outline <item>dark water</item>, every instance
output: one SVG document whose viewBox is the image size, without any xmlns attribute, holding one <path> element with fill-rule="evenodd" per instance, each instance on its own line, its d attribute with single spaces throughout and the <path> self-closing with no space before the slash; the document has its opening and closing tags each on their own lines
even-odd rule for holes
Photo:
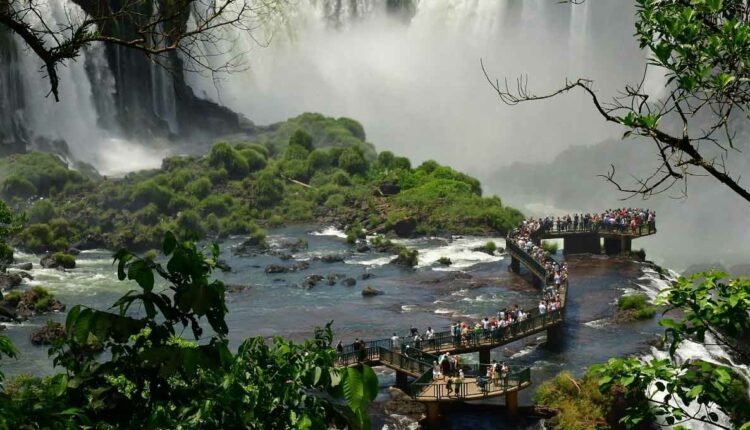
<svg viewBox="0 0 750 430">
<path fill-rule="evenodd" d="M 232 249 L 240 240 L 231 240 L 222 244 L 222 254 L 233 270 L 229 273 L 216 275 L 229 283 L 248 285 L 246 290 L 228 295 L 230 337 L 234 345 L 246 337 L 280 335 L 297 339 L 311 337 L 313 327 L 334 321 L 335 338 L 349 341 L 357 337 L 369 340 L 389 336 L 395 331 L 404 335 L 412 324 L 423 331 L 430 325 L 436 330 L 445 328 L 453 320 L 477 320 L 494 314 L 498 308 L 514 306 L 531 307 L 537 304 L 538 292 L 531 284 L 530 277 L 508 272 L 509 258 L 491 256 L 470 250 L 486 242 L 487 238 L 427 239 L 409 241 L 408 245 L 420 248 L 420 268 L 407 269 L 385 264 L 391 257 L 377 253 L 355 254 L 339 236 L 310 234 L 311 228 L 302 226 L 272 231 L 269 238 L 274 244 L 302 237 L 309 242 L 309 249 L 294 254 L 294 260 L 286 261 L 272 255 L 248 256 L 233 255 Z M 650 270 L 641 264 L 618 258 L 583 256 L 569 258 L 570 284 L 562 344 L 553 350 L 544 346 L 544 334 L 493 350 L 492 358 L 532 368 L 532 380 L 538 383 L 565 369 L 579 375 L 587 366 L 613 357 L 644 352 L 659 329 L 655 321 L 619 325 L 610 322 L 617 298 L 627 290 L 642 289 L 652 293 L 663 285 Z M 69 305 L 78 303 L 104 309 L 133 286 L 117 280 L 109 251 L 93 251 L 79 255 L 77 268 L 67 273 L 42 269 L 33 270 L 34 284 L 46 286 L 63 302 Z M 33 347 L 27 339 L 31 331 L 46 321 L 47 317 L 38 317 L 20 325 L 10 326 L 5 332 L 21 351 L 21 359 L 2 362 L 7 374 L 25 373 L 44 374 L 53 371 L 45 347 Z M 446 415 L 446 428 L 533 428 L 537 422 L 507 423 L 498 409 L 490 407 L 478 412 L 452 412 Z M 338 274 L 357 279 L 357 286 L 327 285 L 325 281 L 308 290 L 298 287 L 304 276 Z M 307 260 L 311 267 L 300 272 L 268 275 L 263 270 L 269 264 L 291 264 L 296 260 Z M 394 374 L 386 369 L 377 369 L 383 389 L 395 383 Z M 326 254 L 343 254 L 345 262 L 327 263 L 314 259 Z M 365 298 L 360 295 L 365 285 L 384 291 L 384 295 Z M 432 263 L 442 256 L 450 257 L 455 264 L 448 270 Z M 520 394 L 521 404 L 529 404 L 534 386 Z M 373 420 L 380 427 L 385 423 L 394 428 L 387 417 L 375 415 Z M 39 262 L 37 257 L 20 255 L 18 259 Z M 49 319 L 63 321 L 65 314 L 54 314 Z M 373 277 L 362 281 L 363 273 L 368 273 Z M 500 404 L 503 400 L 493 399 L 488 404 Z"/>
</svg>

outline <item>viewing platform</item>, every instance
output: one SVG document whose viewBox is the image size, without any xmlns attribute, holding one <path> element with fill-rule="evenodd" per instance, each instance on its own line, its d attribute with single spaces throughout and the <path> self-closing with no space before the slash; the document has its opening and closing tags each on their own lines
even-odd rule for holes
<svg viewBox="0 0 750 430">
<path fill-rule="evenodd" d="M 530 368 L 512 370 L 503 377 L 490 379 L 486 376 L 492 349 L 517 341 L 546 330 L 548 343 L 559 341 L 562 335 L 559 329 L 564 320 L 568 287 L 567 280 L 557 283 L 549 268 L 566 273 L 550 255 L 539 250 L 543 239 L 564 239 L 566 253 L 600 253 L 603 239 L 606 253 L 630 252 L 631 239 L 656 234 L 656 228 L 653 222 L 630 228 L 600 223 L 576 225 L 576 228 L 560 228 L 559 224 L 547 222 L 530 234 L 524 237 L 533 244 L 526 249 L 521 247 L 514 230 L 506 239 L 506 251 L 511 257 L 510 269 L 518 274 L 521 264 L 533 275 L 534 284 L 546 292 L 552 290 L 559 301 L 559 308 L 543 312 L 537 308 L 525 311 L 526 318 L 505 326 L 499 325 L 488 330 L 480 329 L 457 335 L 448 330 L 436 333 L 429 339 L 400 338 L 398 343 L 389 338 L 345 346 L 338 356 L 338 366 L 353 366 L 361 363 L 373 366 L 385 366 L 396 371 L 396 385 L 407 392 L 416 400 L 425 404 L 431 428 L 439 428 L 440 405 L 449 402 L 471 401 L 504 396 L 507 413 L 514 416 L 518 410 L 518 393 L 532 384 Z M 449 388 L 446 379 L 434 379 L 433 366 L 442 354 L 448 353 L 452 356 L 479 352 L 479 364 L 459 365 L 464 375 L 463 379 Z"/>
</svg>

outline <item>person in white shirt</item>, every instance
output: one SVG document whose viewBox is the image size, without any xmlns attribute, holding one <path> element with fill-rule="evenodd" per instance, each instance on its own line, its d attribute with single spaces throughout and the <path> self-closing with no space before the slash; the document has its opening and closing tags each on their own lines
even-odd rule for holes
<svg viewBox="0 0 750 430">
<path fill-rule="evenodd" d="M 547 308 L 544 302 L 545 301 L 540 301 L 538 308 L 540 314 L 545 314 L 547 310 Z"/>
<path fill-rule="evenodd" d="M 398 351 L 400 346 L 400 340 L 399 336 L 395 333 L 393 333 L 393 335 L 391 338 L 391 345 L 393 349 Z"/>
</svg>

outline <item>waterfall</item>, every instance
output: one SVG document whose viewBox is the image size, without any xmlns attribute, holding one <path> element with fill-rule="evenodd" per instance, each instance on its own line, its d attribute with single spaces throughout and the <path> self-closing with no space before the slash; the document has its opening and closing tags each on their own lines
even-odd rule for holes
<svg viewBox="0 0 750 430">
<path fill-rule="evenodd" d="M 508 78 L 512 90 L 519 75 L 529 76 L 529 88 L 538 93 L 559 87 L 570 74 L 596 79 L 598 88 L 609 89 L 611 95 L 626 82 L 638 77 L 644 56 L 632 38 L 632 5 L 616 0 L 604 0 L 574 7 L 554 0 L 426 0 L 415 2 L 414 14 L 408 22 L 388 12 L 387 0 L 301 0 L 285 13 L 285 21 L 274 29 L 268 47 L 262 47 L 250 36 L 231 28 L 225 37 L 236 42 L 223 61 L 244 53 L 247 69 L 239 73 L 210 76 L 190 75 L 186 79 L 198 94 L 225 105 L 261 124 L 283 120 L 307 110 L 359 119 L 378 148 L 394 150 L 418 161 L 431 157 L 464 169 L 486 168 L 524 158 L 551 159 L 561 148 L 615 138 L 617 133 L 598 118 L 587 100 L 574 94 L 545 103 L 530 104 L 508 109 L 493 94 L 480 67 L 481 58 L 490 77 Z M 618 50 L 599 44 L 595 38 L 601 38 L 588 23 L 607 15 L 623 16 L 605 38 L 618 40 Z M 564 134 L 551 131 L 562 128 L 576 131 Z M 467 153 L 463 142 L 471 143 L 473 151 Z M 576 52 L 572 65 L 569 52 Z M 534 126 L 534 122 L 550 126 Z"/>
</svg>

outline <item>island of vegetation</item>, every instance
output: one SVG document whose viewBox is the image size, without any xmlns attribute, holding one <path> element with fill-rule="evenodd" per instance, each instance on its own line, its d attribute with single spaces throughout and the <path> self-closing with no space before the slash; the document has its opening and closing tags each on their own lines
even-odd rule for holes
<svg viewBox="0 0 750 430">
<path fill-rule="evenodd" d="M 15 211 L 27 213 L 27 223 L 12 241 L 16 247 L 37 253 L 96 247 L 144 250 L 156 248 L 166 231 L 202 238 L 220 239 L 232 235 L 248 235 L 252 244 L 262 246 L 265 238 L 264 228 L 299 222 L 331 223 L 348 230 L 354 241 L 366 231 L 403 236 L 450 233 L 503 234 L 523 218 L 519 211 L 503 205 L 499 197 L 484 197 L 478 180 L 430 160 L 414 168 L 409 160 L 387 151 L 377 153 L 372 145 L 366 141 L 364 129 L 358 122 L 347 118 L 329 118 L 319 114 L 307 113 L 263 129 L 250 140 L 229 138 L 214 144 L 207 155 L 177 156 L 165 159 L 159 169 L 135 172 L 121 178 L 102 177 L 90 168 L 72 169 L 56 156 L 48 153 L 33 152 L 0 159 L 0 192 Z"/>
</svg>

